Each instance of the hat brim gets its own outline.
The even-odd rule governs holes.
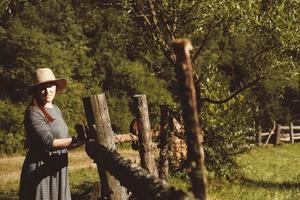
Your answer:
[[[61,91],[65,88],[67,84],[67,80],[62,78],[58,79],[49,81],[46,81],[41,83],[35,84],[31,86],[32,89],[44,84],[51,83],[55,83],[56,85],[56,89],[57,91]]]

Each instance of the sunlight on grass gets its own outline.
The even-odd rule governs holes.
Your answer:
[[[214,179],[209,186],[212,199],[237,200],[243,199],[244,200],[256,200],[260,199],[267,200],[287,200],[300,199],[300,153],[300,143],[295,144],[287,144],[276,147],[259,148],[255,148],[243,155],[237,158],[237,160],[240,166],[243,177],[242,179],[233,183],[229,183],[223,180],[218,182]]]
[[[241,168],[242,178],[233,182],[228,182],[218,178],[208,177],[208,192],[211,200],[292,200],[300,199],[300,143],[294,144],[287,144],[276,147],[255,148],[237,158],[237,160]],[[99,179],[96,165],[85,153],[83,147],[69,152],[69,168],[70,186],[73,200],[81,199],[93,190]],[[0,158],[0,200],[17,200],[17,197],[20,171],[24,158],[23,156],[16,156],[12,157],[6,157]],[[185,191],[190,193],[190,189],[189,180],[186,174],[182,172],[178,172],[169,178],[168,182],[172,185]],[[122,146],[117,148],[121,155],[138,163],[138,152]]]

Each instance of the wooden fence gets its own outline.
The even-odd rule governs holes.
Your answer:
[[[296,139],[297,140],[300,140],[300,126],[294,126],[292,122],[287,126],[282,126],[281,124],[277,124],[274,122],[273,128],[269,131],[271,132],[265,132],[259,131],[257,134],[256,139],[259,145],[264,144],[262,143],[267,144],[272,141],[273,144],[277,145],[283,142],[287,142],[294,143]]]
[[[185,192],[170,186],[164,181],[157,177],[157,170],[154,161],[152,143],[149,131],[150,125],[146,101],[144,95],[135,96],[136,108],[136,118],[141,121],[138,139],[140,147],[140,155],[142,168],[137,166],[129,160],[122,157],[116,151],[114,140],[114,134],[112,130],[105,95],[103,94],[83,98],[83,102],[87,121],[90,128],[95,130],[93,134],[89,133],[89,142],[86,143],[86,151],[90,158],[92,158],[97,165],[98,171],[100,178],[101,185],[98,199],[109,199],[114,200],[133,199],[153,200],[157,199],[166,200],[170,199],[179,200],[185,200],[192,199]]]
[[[101,186],[100,193],[100,199],[120,200],[127,199],[132,199],[131,196],[135,199],[151,200],[160,199],[170,199],[179,200],[192,199],[186,193],[173,187],[168,186],[166,182],[156,176],[166,177],[168,171],[166,168],[159,171],[155,163],[154,154],[154,146],[152,142],[151,132],[146,95],[138,95],[134,96],[135,121],[137,130],[138,142],[141,168],[134,167],[130,160],[126,160],[119,155],[116,151],[114,140],[114,135],[111,125],[105,95],[103,94],[84,98],[83,102],[89,130],[94,130],[89,142],[86,145],[86,153],[96,162],[100,179]],[[184,124],[184,130],[187,142],[187,155],[186,164],[191,182],[191,188],[194,197],[200,200],[208,200],[206,175],[204,161],[203,135],[199,124],[198,111],[190,52],[192,48],[191,41],[184,39],[177,39],[172,42],[172,46],[176,58],[174,63],[175,67],[176,76],[178,80],[178,89],[182,107],[182,113]],[[168,151],[168,130],[163,129],[168,127],[168,115],[162,114],[165,118],[161,120],[161,129],[160,133],[161,151],[160,167],[164,167],[168,166],[166,155],[166,151]],[[131,192],[130,197],[126,189]]]

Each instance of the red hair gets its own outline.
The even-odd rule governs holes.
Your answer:
[[[54,121],[54,119],[46,110],[41,99],[40,98],[36,89],[37,88],[32,88],[32,92],[33,98],[29,106],[35,106],[39,108],[43,113],[46,121],[48,123],[50,123]]]

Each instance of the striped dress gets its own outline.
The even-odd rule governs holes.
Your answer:
[[[53,108],[45,108],[47,111],[55,120],[49,124],[45,121],[43,112],[35,106],[29,107],[25,113],[24,123],[26,132],[26,137],[25,144],[28,148],[27,154],[23,164],[20,181],[19,200],[70,200],[71,197],[68,180],[68,158],[67,149],[53,149],[52,144],[54,139],[70,137],[68,135],[68,128],[63,119],[60,109],[55,104]]]

